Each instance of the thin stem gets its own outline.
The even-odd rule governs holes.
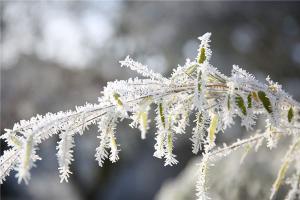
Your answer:
[[[212,156],[216,156],[221,153],[229,150],[233,150],[237,148],[246,144],[252,143],[266,136],[263,134],[259,134],[261,135],[258,135],[251,137],[248,139],[241,141],[236,142],[231,145],[230,146],[215,150],[216,151],[211,151],[210,154]]]

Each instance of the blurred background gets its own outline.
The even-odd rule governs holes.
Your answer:
[[[36,114],[71,109],[86,102],[96,103],[100,92],[108,81],[136,76],[134,72],[119,67],[118,61],[129,55],[168,77],[172,69],[185,63],[185,58],[195,58],[198,45],[197,37],[207,32],[212,32],[211,45],[213,51],[212,62],[222,72],[229,75],[232,64],[238,64],[262,81],[268,76],[282,84],[284,89],[299,101],[300,97],[300,3],[263,2],[136,2],[118,1],[114,2],[80,1],[71,2],[17,1],[0,1],[1,27],[1,124],[0,129],[2,134],[4,128],[11,128],[14,123],[22,119],[27,119]],[[18,185],[13,173],[1,187],[1,198],[6,199],[78,200],[85,199],[125,200],[152,199],[195,199],[194,178],[199,157],[191,154],[190,128],[185,136],[176,140],[175,152],[178,156],[179,164],[173,167],[163,167],[163,161],[153,157],[154,134],[153,123],[146,141],[141,141],[138,130],[130,129],[127,121],[118,125],[117,136],[121,144],[120,161],[114,164],[108,162],[100,169],[94,159],[95,148],[98,146],[97,129],[93,127],[81,137],[76,137],[75,158],[72,167],[73,174],[68,183],[59,183],[55,148],[58,137],[52,138],[40,146],[39,155],[43,158],[32,171],[32,178],[29,185]],[[284,152],[278,149],[271,153],[264,149],[258,154],[251,154],[244,164],[239,165],[240,152],[217,164],[211,172],[212,199],[266,199],[282,156]],[[249,135],[244,129],[237,125],[219,135],[219,142],[232,142],[237,137],[245,137]],[[287,189],[283,188],[277,198],[282,199]],[[2,141],[1,150],[7,149]]]

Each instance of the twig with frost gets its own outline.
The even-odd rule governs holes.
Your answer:
[[[117,139],[116,124],[126,118],[132,120],[131,127],[140,129],[142,139],[146,138],[149,125],[148,113],[152,104],[156,105],[156,123],[157,131],[155,135],[154,156],[165,160],[165,165],[174,165],[179,162],[174,154],[175,139],[186,133],[186,128],[189,124],[190,115],[194,115],[195,126],[191,134],[192,152],[196,154],[202,151],[202,161],[199,167],[197,190],[198,199],[204,200],[208,198],[208,187],[207,183],[209,179],[207,172],[212,164],[218,159],[224,157],[239,148],[246,147],[248,152],[251,148],[257,149],[260,145],[265,145],[270,148],[276,148],[282,136],[290,137],[292,142],[272,187],[271,198],[275,195],[281,184],[286,180],[285,176],[288,168],[295,173],[287,182],[292,186],[287,199],[299,194],[299,182],[300,160],[299,156],[300,104],[285,92],[280,85],[267,77],[266,83],[260,83],[255,77],[234,64],[230,77],[221,73],[209,63],[212,53],[209,45],[211,34],[207,33],[199,38],[201,42],[195,60],[187,59],[184,66],[178,66],[168,78],[154,72],[147,67],[129,57],[120,62],[121,66],[125,66],[141,74],[145,79],[137,78],[111,82],[107,83],[97,104],[88,104],[78,107],[73,111],[50,113],[43,116],[39,115],[28,120],[22,120],[14,125],[12,129],[5,129],[5,133],[1,137],[9,146],[0,159],[1,170],[0,177],[1,184],[13,169],[15,170],[18,181],[28,183],[30,176],[30,169],[35,166],[35,162],[40,159],[37,153],[39,145],[51,136],[58,134],[60,139],[57,148],[57,156],[61,181],[67,181],[71,172],[70,165],[73,160],[74,137],[76,134],[83,135],[84,131],[92,124],[97,124],[99,131],[99,146],[96,150],[95,157],[100,167],[107,158],[113,163],[119,160],[120,145]],[[241,118],[241,125],[248,130],[252,130],[259,115],[266,116],[266,127],[264,131],[243,140],[239,140],[231,145],[220,147],[215,142],[218,134],[233,124],[237,116]]]

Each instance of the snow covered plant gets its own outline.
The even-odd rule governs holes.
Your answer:
[[[190,114],[194,116],[195,126],[191,134],[191,144],[193,153],[202,153],[202,160],[199,166],[198,179],[196,186],[198,199],[202,200],[208,199],[207,172],[214,161],[240,148],[255,149],[264,144],[271,149],[277,147],[278,141],[283,137],[289,137],[291,142],[278,173],[271,190],[270,199],[274,196],[282,183],[286,182],[292,186],[286,199],[292,199],[300,196],[300,104],[285,93],[280,85],[267,78],[265,83],[260,83],[250,74],[235,65],[233,67],[231,76],[225,76],[209,63],[212,52],[209,45],[211,33],[207,33],[199,38],[201,42],[195,60],[187,59],[185,65],[177,67],[169,78],[164,77],[128,57],[120,63],[122,67],[127,67],[143,75],[144,79],[137,78],[119,81],[109,82],[102,93],[98,104],[87,104],[77,108],[73,111],[59,112],[54,114],[49,113],[44,116],[38,115],[27,121],[23,120],[15,124],[12,129],[5,129],[5,133],[1,137],[11,149],[4,151],[1,160],[1,183],[10,172],[15,169],[18,181],[28,183],[30,176],[30,170],[40,158],[37,154],[39,145],[53,135],[58,134],[60,139],[57,146],[58,169],[61,181],[67,181],[71,172],[70,165],[73,160],[74,135],[82,135],[89,125],[97,123],[99,130],[99,146],[96,150],[95,157],[101,167],[106,158],[115,163],[119,158],[120,147],[118,143],[115,130],[116,124],[126,118],[132,119],[131,127],[140,129],[142,139],[146,138],[149,123],[148,114],[151,106],[156,106],[156,123],[157,131],[155,135],[156,143],[154,147],[154,157],[165,159],[165,165],[173,165],[178,163],[173,151],[175,138],[183,134],[187,134],[185,130],[189,124]],[[241,117],[241,125],[252,131],[258,115],[263,115],[266,120],[266,129],[256,134],[227,146],[218,147],[215,142],[218,133],[233,125],[235,116]],[[292,173],[291,177],[286,178],[288,168]]]

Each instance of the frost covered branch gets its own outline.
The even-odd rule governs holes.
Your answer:
[[[37,154],[39,145],[51,136],[58,134],[60,139],[57,146],[57,156],[61,181],[67,181],[71,173],[70,166],[73,159],[74,138],[76,134],[82,135],[90,125],[97,124],[99,131],[99,145],[96,150],[95,157],[101,167],[105,159],[115,162],[119,160],[120,145],[117,140],[116,133],[116,124],[126,118],[132,119],[131,127],[140,129],[142,139],[146,138],[149,125],[148,113],[152,105],[156,105],[156,115],[155,119],[157,130],[155,136],[154,157],[165,159],[165,165],[174,165],[179,162],[173,152],[174,146],[174,138],[186,133],[185,129],[189,124],[190,115],[194,116],[195,126],[192,131],[191,140],[192,152],[196,154],[203,151],[202,160],[200,164],[197,185],[197,195],[200,200],[208,199],[207,172],[215,160],[226,156],[237,149],[244,147],[248,150],[264,145],[270,148],[275,148],[282,136],[290,137],[292,142],[271,190],[270,199],[274,196],[282,183],[286,180],[285,176],[288,169],[294,170],[294,175],[287,181],[292,187],[286,199],[293,199],[295,195],[299,195],[300,153],[300,138],[299,134],[300,126],[300,105],[287,94],[278,83],[273,82],[268,76],[265,83],[260,83],[250,74],[234,65],[230,77],[221,73],[209,63],[212,52],[209,45],[211,33],[207,33],[199,38],[201,42],[195,60],[187,59],[184,66],[178,66],[168,78],[154,72],[147,67],[127,57],[124,61],[120,61],[121,66],[130,68],[146,78],[142,79],[137,78],[111,82],[107,83],[97,104],[88,104],[78,107],[73,111],[59,112],[54,114],[49,113],[44,116],[37,115],[29,120],[22,120],[14,125],[12,129],[5,129],[5,133],[1,137],[11,149],[4,151],[0,161],[1,166],[0,179],[2,183],[12,170],[15,170],[18,181],[28,183],[30,176],[30,170],[40,158]],[[241,125],[248,130],[252,130],[259,115],[266,116],[266,129],[250,137],[236,142],[228,146],[218,147],[215,141],[218,133],[231,126],[237,116],[241,118]]]

